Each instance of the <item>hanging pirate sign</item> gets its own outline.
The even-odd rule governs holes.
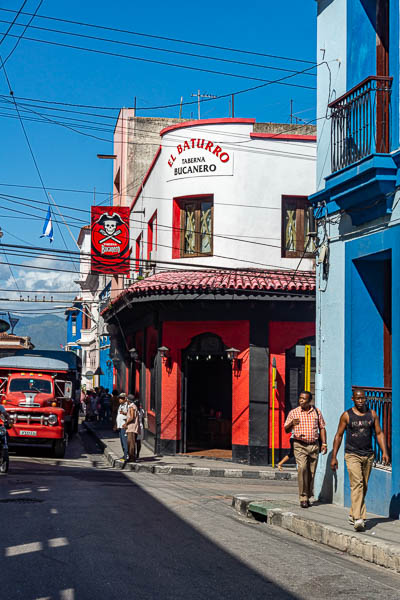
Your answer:
[[[129,273],[129,209],[126,207],[97,207],[92,207],[92,233],[91,237],[92,245],[92,271],[100,273]]]

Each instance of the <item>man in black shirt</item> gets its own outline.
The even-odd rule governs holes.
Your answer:
[[[356,531],[364,530],[365,525],[366,512],[365,499],[369,478],[374,458],[372,443],[372,435],[374,430],[379,445],[382,451],[382,463],[386,465],[389,461],[384,435],[381,429],[378,416],[375,411],[369,409],[366,405],[366,399],[364,391],[357,388],[353,393],[354,407],[345,412],[341,415],[337,432],[334,439],[331,466],[334,471],[338,468],[337,454],[341,444],[344,432],[346,429],[345,459],[349,475],[351,494],[351,507],[348,521],[353,524]]]

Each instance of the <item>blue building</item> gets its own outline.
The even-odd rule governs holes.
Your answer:
[[[99,379],[99,384],[111,392],[113,388],[113,364],[110,355],[110,338],[105,324],[101,316],[99,319],[99,356],[100,358],[99,363],[102,373]],[[99,313],[110,303],[111,283],[110,280],[99,294]]]
[[[81,348],[78,342],[79,342],[81,336],[82,320],[82,301],[74,301],[72,306],[66,309],[65,313],[65,317],[67,322],[67,342],[65,346],[65,350],[69,351],[73,351],[81,357]]]
[[[318,0],[318,62],[323,62],[318,68],[318,132],[317,193],[310,197],[317,218],[319,251],[317,275],[317,352],[316,403],[322,409],[327,423],[328,439],[331,446],[341,412],[351,407],[352,387],[363,388],[371,406],[378,412],[391,456],[391,467],[382,466],[378,447],[367,498],[367,510],[399,518],[400,494],[400,370],[392,367],[392,355],[395,362],[400,350],[400,313],[397,304],[400,298],[400,196],[399,87],[399,0]],[[317,477],[318,491],[324,499],[348,506],[351,500],[348,478],[344,465],[342,444],[337,479],[329,468],[330,454],[321,460]]]

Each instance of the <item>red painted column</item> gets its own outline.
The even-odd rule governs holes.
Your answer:
[[[285,432],[283,427],[285,418],[285,399],[286,377],[286,351],[295,345],[298,340],[315,335],[315,322],[295,322],[287,321],[285,322],[270,322],[269,327],[270,369],[270,390],[269,394],[270,400],[270,448],[272,445],[272,362],[274,357],[276,361],[277,373],[277,388],[275,396],[275,450],[282,448],[289,448],[289,443],[290,435]]]

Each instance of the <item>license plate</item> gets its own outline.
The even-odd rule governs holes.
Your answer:
[[[37,432],[36,431],[22,430],[18,433],[20,433],[20,435],[31,436],[36,436],[37,434]]]

